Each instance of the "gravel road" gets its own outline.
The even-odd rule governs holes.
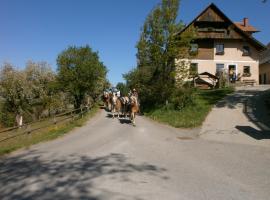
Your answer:
[[[204,122],[200,132],[200,137],[204,139],[224,142],[245,144],[254,145],[258,145],[268,147],[270,147],[270,111],[266,107],[264,101],[264,95],[266,92],[270,93],[270,85],[261,85],[253,87],[240,87],[236,88],[236,92],[220,101],[216,105],[209,114]]]
[[[35,145],[27,149],[18,151],[0,160],[0,200],[14,199],[64,200],[71,199],[108,200],[203,200],[209,199],[233,200],[265,200],[270,198],[270,148],[263,146],[223,142],[203,139],[195,136],[201,133],[199,129],[190,130],[173,128],[153,122],[143,117],[138,117],[136,127],[131,126],[126,120],[111,119],[103,109],[83,127],[75,129],[71,133],[52,141]]]

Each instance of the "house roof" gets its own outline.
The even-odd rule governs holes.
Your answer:
[[[228,18],[214,3],[212,3],[207,7],[191,22],[182,30],[177,34],[179,34],[183,33],[189,27],[194,24],[194,22],[198,20],[208,9],[212,9],[217,13],[225,20],[231,24],[231,25],[235,27],[235,31],[236,30],[245,38],[252,44],[260,51],[263,51],[267,49],[265,45],[260,42],[253,37],[242,29],[240,25],[238,25]],[[254,26],[253,28],[255,29]],[[250,28],[251,30],[251,27]]]
[[[199,74],[200,75],[208,76],[209,78],[216,79],[217,81],[218,77],[208,72],[204,72]]]
[[[237,27],[243,31],[248,32],[259,32],[259,30],[258,30],[254,27],[250,25],[246,25],[246,26],[241,22],[234,22],[234,23]]]

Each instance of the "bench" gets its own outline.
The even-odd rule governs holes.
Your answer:
[[[254,86],[256,82],[254,79],[246,79],[242,81],[245,85],[249,85]]]

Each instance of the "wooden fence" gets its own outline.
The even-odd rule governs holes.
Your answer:
[[[28,123],[24,124],[21,126],[16,126],[0,130],[0,135],[1,137],[1,134],[6,133],[7,137],[2,138],[0,137],[0,143],[11,139],[22,135],[34,133],[32,132],[46,128],[51,125],[55,125],[59,123],[68,120],[74,121],[77,118],[82,118],[86,112],[88,112],[92,107],[85,106],[81,108],[77,109],[70,110],[56,115],[54,115],[51,117],[46,118]],[[39,126],[35,127],[35,125],[39,124],[42,122],[47,122],[46,125]]]

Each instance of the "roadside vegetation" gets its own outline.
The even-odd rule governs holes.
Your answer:
[[[26,123],[35,121],[55,115],[69,109],[76,109],[85,106],[89,106],[97,102],[104,89],[109,84],[106,79],[107,69],[99,59],[97,52],[93,52],[91,48],[87,45],[82,47],[69,47],[58,55],[57,62],[57,70],[53,71],[50,65],[45,62],[35,62],[29,61],[24,68],[17,68],[9,63],[4,63],[1,69],[0,74],[0,123],[2,127],[20,126]]]
[[[185,26],[181,21],[176,21],[179,8],[179,0],[162,0],[162,2],[154,8],[147,17],[143,25],[140,37],[137,46],[137,67],[123,75],[129,88],[136,88],[139,92],[141,106],[141,110],[153,105],[159,106],[165,104],[167,100],[173,96],[179,88],[183,88],[185,81],[189,74],[188,64],[186,60],[192,57],[192,56],[189,52],[191,45],[196,36],[196,31],[192,29],[189,30],[180,37],[178,34]],[[176,64],[176,59],[180,61],[180,62]]]
[[[99,108],[97,104],[91,109],[82,116],[78,114],[75,118],[62,121],[56,124],[51,123],[50,119],[40,122],[36,122],[30,125],[32,130],[37,128],[38,130],[28,133],[27,134],[23,127],[9,132],[0,133],[0,140],[10,136],[17,135],[16,137],[0,142],[0,156],[11,152],[20,148],[27,147],[31,145],[50,140],[57,138],[67,133],[73,129],[77,127],[83,126],[92,116],[98,112]],[[43,127],[45,126],[46,128],[38,129],[39,127]]]
[[[179,34],[186,26],[177,20],[177,16],[180,4],[180,0],[162,0],[150,13],[146,19],[141,31],[141,35],[137,44],[137,67],[123,75],[126,81],[126,88],[136,88],[139,93],[141,111],[147,116],[157,121],[169,124],[175,127],[195,127],[201,125],[213,105],[227,94],[232,92],[233,88],[228,88],[226,83],[227,79],[221,79],[218,85],[219,89],[204,91],[194,88],[193,83],[190,79],[194,78],[198,73],[189,67],[189,60],[196,56],[196,52],[191,51],[192,44],[196,41],[196,30],[192,28],[186,29],[183,33]]]
[[[55,138],[69,131],[73,128],[81,125],[87,118],[77,119],[73,116],[71,120],[63,114],[72,110],[77,110],[71,115],[80,116],[78,113],[82,113],[82,109],[91,108],[98,103],[103,90],[108,87],[109,83],[106,78],[107,68],[99,59],[98,53],[93,51],[88,45],[80,47],[69,47],[60,53],[57,58],[57,69],[55,72],[47,62],[37,62],[29,61],[24,68],[18,68],[9,63],[3,63],[0,73],[0,155],[6,153],[10,152],[21,147],[25,147],[40,142]],[[90,116],[98,110],[95,106],[86,116]],[[62,122],[54,124],[58,119]],[[12,129],[12,131],[5,131],[8,130]]]
[[[229,88],[225,88],[210,90],[194,90],[192,95],[188,97],[189,102],[184,106],[178,107],[178,109],[174,103],[169,103],[161,107],[156,107],[145,110],[144,114],[152,119],[178,128],[180,127],[187,128],[191,128],[200,126],[203,122],[211,109],[216,103],[227,95],[233,92],[235,90],[231,87],[227,87]]]

